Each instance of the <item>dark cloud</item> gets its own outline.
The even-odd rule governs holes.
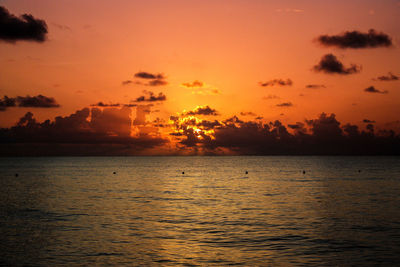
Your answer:
[[[167,85],[168,83],[167,81],[159,79],[154,79],[156,80],[152,80],[145,84],[145,85],[150,86],[158,86]]]
[[[167,85],[168,83],[165,79],[167,78],[161,73],[155,74],[147,72],[139,72],[135,74],[134,77],[137,78],[144,80],[148,80],[148,81],[144,83],[140,81],[137,81],[136,84],[141,84],[147,86],[158,86]],[[129,81],[124,81],[127,82]]]
[[[133,81],[131,80],[124,80],[126,81],[122,81],[122,85],[128,85],[133,83]]]
[[[375,121],[367,119],[365,119],[364,118],[363,123],[377,123]]]
[[[4,96],[2,100],[0,97],[0,111],[4,111],[9,107],[15,107],[16,105],[16,99],[14,98],[10,98],[6,96]]]
[[[44,20],[36,19],[30,14],[24,14],[18,17],[9,13],[7,9],[1,6],[0,7],[0,40],[13,43],[17,41],[30,41],[43,42],[46,40],[47,30],[47,25]]]
[[[113,103],[109,103],[107,104],[101,101],[91,105],[89,106],[94,107],[135,107],[138,105],[134,104],[129,104]]]
[[[259,85],[264,87],[269,86],[276,86],[274,85],[283,86],[292,86],[293,83],[291,79],[284,80],[282,79],[275,79],[265,82],[259,82]]]
[[[182,86],[190,88],[195,87],[203,87],[204,83],[200,81],[196,80],[194,81],[190,83],[190,82],[180,84],[182,85]]]
[[[148,133],[142,132],[138,135],[132,135],[132,129],[131,108],[125,107],[121,108],[106,108],[102,110],[95,108],[85,108],[65,117],[56,117],[54,121],[48,120],[42,123],[38,123],[31,112],[26,113],[14,127],[0,129],[0,155],[15,155],[17,156],[30,155],[134,155],[144,153],[144,151],[158,147],[168,142],[159,135],[153,132]]]
[[[390,37],[386,34],[382,32],[377,32],[373,29],[370,29],[367,33],[363,33],[358,31],[347,31],[339,35],[331,35],[333,36],[326,35],[322,35],[318,37],[319,43],[327,47],[332,46],[344,49],[347,48],[351,48],[356,49],[365,48],[388,47],[392,46],[392,41]]]
[[[251,112],[240,112],[240,115],[243,116],[257,116],[255,113]]]
[[[384,155],[400,155],[400,136],[396,135],[391,131],[385,131],[378,135],[374,133],[373,125],[368,124],[365,131],[361,131],[356,125],[346,124],[343,127],[334,114],[328,114],[322,113],[318,118],[286,126],[294,131],[292,135],[279,120],[267,123],[246,121],[239,120],[236,116],[218,123],[209,131],[201,127],[199,121],[193,119],[187,120],[174,117],[175,130],[171,135],[178,139],[182,150],[190,149],[199,153],[217,153],[225,154],[227,150],[231,153],[242,155]]]
[[[309,84],[305,86],[305,88],[310,89],[315,89],[326,88],[326,87],[325,85],[313,84]]]
[[[361,68],[361,67],[354,64],[351,64],[351,66],[347,68],[332,54],[325,54],[321,59],[319,63],[313,67],[313,70],[317,72],[324,72],[330,74],[340,74],[345,75],[352,74],[360,72]]]
[[[136,78],[147,79],[165,79],[164,75],[160,73],[158,74],[154,74],[146,72],[139,72],[134,75]]]
[[[388,92],[387,90],[383,91],[377,89],[373,86],[371,86],[363,90],[368,93],[376,93],[383,94],[387,94]]]
[[[32,97],[28,95],[29,96],[21,97],[23,96],[18,96],[14,98],[9,98],[8,96],[4,96],[2,100],[0,97],[0,111],[4,111],[9,107],[23,107],[44,108],[49,108],[60,107],[60,106],[56,101],[54,98],[41,95],[34,96]]]
[[[385,76],[385,75],[380,76],[375,79],[372,80],[385,81],[395,81],[399,80],[399,77],[395,75],[390,72],[389,71],[388,75]]]
[[[135,102],[151,102],[162,101],[166,101],[166,95],[161,92],[157,95],[150,91],[145,91],[143,92],[149,96],[145,97],[147,96],[141,96],[137,98],[136,98]]]
[[[185,114],[188,115],[211,115],[215,116],[219,114],[218,113],[215,109],[213,109],[208,106],[200,106],[195,109],[196,110],[186,112]]]
[[[34,96],[32,97],[28,96],[24,97],[18,96],[16,100],[18,102],[18,106],[21,107],[28,107],[47,108],[60,107],[60,106],[56,101],[55,99],[51,97],[47,97],[42,95],[37,95],[39,96]]]
[[[275,106],[280,107],[291,107],[294,105],[290,102],[285,102],[283,103],[278,104]]]

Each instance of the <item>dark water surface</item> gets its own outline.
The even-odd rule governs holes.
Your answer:
[[[400,264],[400,157],[114,157],[66,158],[0,158],[0,264],[7,266],[124,266],[213,266],[232,265],[255,266],[359,266]]]

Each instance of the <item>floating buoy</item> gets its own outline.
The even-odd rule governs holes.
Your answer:
[[[18,177],[20,175],[17,173],[16,172],[15,177]]]
[[[185,174],[184,170],[182,173],[183,174]]]
[[[303,174],[307,173],[305,172],[307,171],[303,170]]]
[[[115,170],[113,173],[114,174],[116,174]]]
[[[245,171],[245,174],[248,174],[248,171]]]
[[[359,174],[361,171],[362,170],[358,170]]]

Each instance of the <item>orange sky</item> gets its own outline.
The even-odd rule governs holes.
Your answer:
[[[97,0],[70,1],[64,0],[0,0],[0,4],[16,16],[27,13],[46,21],[48,28],[47,40],[43,43],[20,41],[14,43],[0,42],[0,94],[11,97],[41,94],[53,98],[62,106],[58,108],[10,108],[0,114],[0,127],[9,127],[28,111],[32,111],[39,121],[67,115],[101,101],[105,103],[127,103],[143,94],[143,89],[167,95],[167,100],[156,106],[159,112],[150,114],[151,120],[157,117],[168,119],[171,115],[203,105],[208,105],[218,111],[222,119],[245,112],[252,112],[268,121],[278,119],[286,123],[291,123],[317,117],[321,112],[334,113],[340,121],[361,125],[363,119],[373,120],[383,127],[385,123],[399,120],[400,105],[400,81],[374,81],[373,78],[391,73],[400,76],[400,0],[318,1],[205,0],[199,1],[176,0],[172,1],[156,0],[142,1],[120,0],[113,1]],[[360,49],[342,49],[335,47],[324,47],[315,40],[321,35],[335,35],[354,30],[366,33],[370,28],[389,35],[393,43],[392,47],[383,47]],[[361,72],[349,75],[318,73],[312,70],[324,54],[333,53],[346,67],[355,64],[363,66]],[[154,87],[135,84],[134,74],[141,71],[165,75],[168,84]],[[260,86],[259,82],[266,82],[275,79],[289,79],[294,83],[290,86]],[[205,88],[195,89],[181,86],[196,80],[203,82]],[[389,93],[383,94],[363,92],[370,86]],[[314,89],[304,88],[310,84],[324,85],[325,88]],[[291,102],[292,107],[277,107],[276,104]],[[132,84],[122,85],[125,80],[132,80]],[[265,99],[273,95],[276,99]]]

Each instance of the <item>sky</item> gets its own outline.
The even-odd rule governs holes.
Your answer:
[[[227,0],[178,1],[152,0],[147,1],[117,0],[113,1],[97,0],[68,1],[64,0],[0,0],[0,124],[5,152],[12,154],[18,144],[40,142],[39,150],[48,151],[56,144],[71,144],[71,151],[76,151],[94,139],[106,148],[92,153],[108,154],[111,146],[118,146],[112,154],[202,154],[207,153],[226,154],[279,153],[279,145],[275,150],[266,145],[260,150],[256,146],[241,146],[248,141],[233,138],[237,133],[225,132],[233,127],[243,130],[253,122],[258,133],[269,132],[279,128],[275,122],[281,123],[291,138],[305,135],[316,136],[315,121],[323,125],[340,123],[332,131],[342,138],[350,138],[344,127],[348,124],[357,127],[357,141],[364,134],[388,137],[387,131],[400,132],[400,49],[400,0],[295,1]],[[83,132],[92,134],[82,139],[54,138],[62,127],[69,127],[72,135],[82,136]],[[316,151],[308,147],[281,149],[282,154],[301,150]],[[259,142],[266,142],[266,134],[261,134]],[[78,112],[82,117],[81,122],[70,122],[78,117]],[[93,114],[100,114],[95,127]],[[37,130],[30,129],[30,134],[20,134],[29,127]],[[281,139],[282,129],[274,138]],[[122,144],[130,144],[121,151]],[[223,143],[232,138],[229,145]]]

